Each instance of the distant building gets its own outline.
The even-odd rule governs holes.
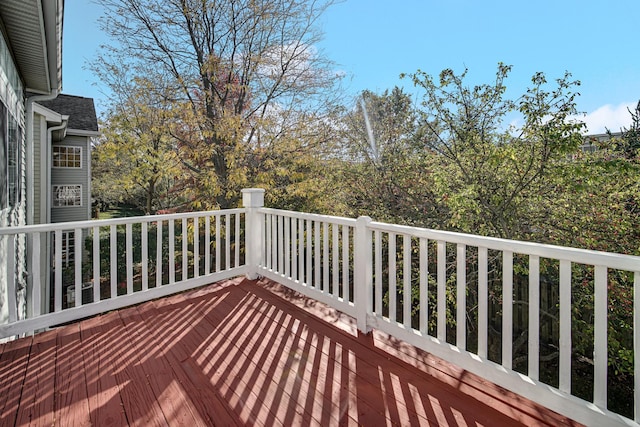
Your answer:
[[[613,137],[621,137],[623,132],[612,132],[610,133],[603,133],[599,134],[585,135],[583,139],[583,143],[580,148],[584,152],[592,152],[597,151],[599,142],[603,142]]]
[[[34,108],[34,146],[40,149],[40,170],[43,175],[40,179],[41,185],[34,188],[39,194],[34,199],[35,204],[39,206],[40,213],[33,212],[40,222],[60,222],[89,220],[91,215],[91,140],[98,135],[98,124],[93,99],[62,94],[52,100],[38,102]],[[47,180],[43,173],[50,175]],[[40,132],[35,131],[38,126]]]

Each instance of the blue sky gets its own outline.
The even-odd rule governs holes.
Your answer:
[[[354,96],[364,89],[381,92],[396,85],[404,86],[413,94],[413,89],[409,81],[399,79],[399,73],[411,73],[420,69],[435,76],[446,67],[460,73],[467,66],[470,84],[488,83],[493,80],[498,62],[513,65],[513,70],[507,82],[508,93],[516,96],[524,92],[534,72],[542,71],[551,79],[561,77],[567,70],[582,83],[577,104],[580,111],[587,113],[585,119],[591,133],[603,132],[606,126],[614,131],[630,123],[627,107],[634,108],[640,97],[640,57],[637,53],[638,21],[640,14],[640,0],[595,1],[591,0],[539,0],[535,2],[491,0],[480,1],[464,0],[346,0],[331,7],[321,20],[325,40],[318,46],[347,76],[347,92]],[[101,9],[89,0],[65,0],[63,60],[63,88],[65,93],[94,97],[100,110],[103,96],[86,64],[95,58],[97,47],[106,41],[97,24]]]

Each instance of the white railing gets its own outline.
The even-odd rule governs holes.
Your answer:
[[[260,239],[263,247],[263,255],[259,274],[284,284],[304,294],[327,304],[353,317],[357,316],[354,302],[353,273],[353,243],[356,220],[343,218],[268,209],[264,209],[260,211],[264,217],[264,232]]]
[[[0,228],[0,235],[9,258],[16,252],[16,241],[27,238],[29,248],[28,263],[29,284],[22,298],[17,297],[14,262],[5,261],[8,290],[9,324],[0,325],[0,338],[22,334],[156,298],[220,280],[245,274],[244,208],[220,211],[198,212],[92,221]]]
[[[629,256],[447,232],[375,222],[367,217],[352,219],[263,208],[264,190],[257,189],[243,190],[244,209],[0,229],[0,235],[11,254],[20,235],[29,237],[31,285],[27,300],[27,318],[20,318],[13,285],[9,282],[10,324],[0,326],[0,337],[21,334],[246,273],[250,279],[265,276],[354,317],[361,332],[377,329],[414,345],[586,425],[640,425],[640,357],[635,357],[632,401],[634,420],[608,410],[609,286],[622,281],[632,289],[632,353],[640,356],[640,257]],[[576,362],[572,337],[581,326],[574,322],[577,295],[585,295],[594,302],[585,325],[593,329],[592,340],[592,364],[591,392],[574,391]],[[44,290],[46,259],[54,259],[51,291]],[[547,364],[549,348],[557,352],[554,378],[540,378],[551,370]],[[63,256],[73,241],[73,260]],[[12,262],[6,262],[7,278],[14,274]]]
[[[608,287],[612,275],[627,275],[635,296],[633,313],[634,331],[640,324],[640,257],[630,256],[373,222],[367,217],[351,219],[261,208],[250,214],[256,216],[251,238],[262,242],[257,264],[258,273],[355,317],[361,330],[378,329],[458,365],[465,369],[587,425],[638,425],[640,414],[640,357],[635,358],[634,398],[635,422],[607,409],[608,374]],[[572,332],[579,326],[572,324],[572,288],[577,282],[593,290],[593,359],[592,396],[572,396],[572,374],[576,356],[572,354]],[[542,342],[557,352],[552,358],[557,365],[555,378],[540,379],[540,365],[547,362],[541,347]],[[632,337],[634,354],[640,354],[640,338],[636,332]],[[526,337],[524,348],[516,349],[515,343]],[[559,313],[549,313],[559,306]]]

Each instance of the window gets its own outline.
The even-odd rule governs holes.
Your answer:
[[[82,185],[53,185],[53,207],[65,207],[82,206]]]
[[[21,199],[22,185],[22,134],[17,122],[14,117],[8,116],[7,150],[8,170],[9,200],[8,201],[10,206],[16,206]]]
[[[0,102],[0,179],[3,181],[0,185],[0,210],[5,209],[8,205],[8,186],[9,178],[8,174],[6,134],[7,111],[4,103]]]
[[[52,164],[54,168],[82,168],[82,148],[73,146],[53,146],[53,151],[52,153],[53,157]]]
[[[20,202],[22,194],[22,166],[23,154],[22,129],[16,119],[7,109],[4,103],[0,101],[0,176],[2,180],[0,187],[0,209],[4,209],[8,207],[14,207]]]
[[[75,258],[75,236],[74,231],[63,231],[61,241],[62,251],[61,255],[62,263],[64,267],[68,267],[70,263],[73,263]],[[55,247],[55,233],[54,235],[54,249]]]

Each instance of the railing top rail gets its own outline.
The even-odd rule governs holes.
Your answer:
[[[340,225],[345,225],[355,227],[356,223],[356,220],[350,218],[326,215],[319,214],[305,213],[293,211],[276,209],[270,208],[260,208],[258,212],[262,213],[280,215],[303,219],[315,220],[324,222],[328,222]]]
[[[59,230],[67,230],[108,226],[113,225],[121,225],[138,223],[163,221],[175,219],[232,214],[245,212],[245,208],[236,208],[234,209],[203,211],[168,214],[142,216],[97,220],[66,222],[8,227],[0,227],[0,236],[7,235],[12,235],[24,233],[43,232],[47,232]]]
[[[538,243],[512,240],[453,232],[377,222],[370,222],[368,229],[377,230],[421,237],[433,240],[440,240],[454,243],[516,253],[540,256],[546,258],[571,261],[576,263],[590,265],[600,265],[615,269],[640,272],[640,257],[636,256],[574,248]]]

